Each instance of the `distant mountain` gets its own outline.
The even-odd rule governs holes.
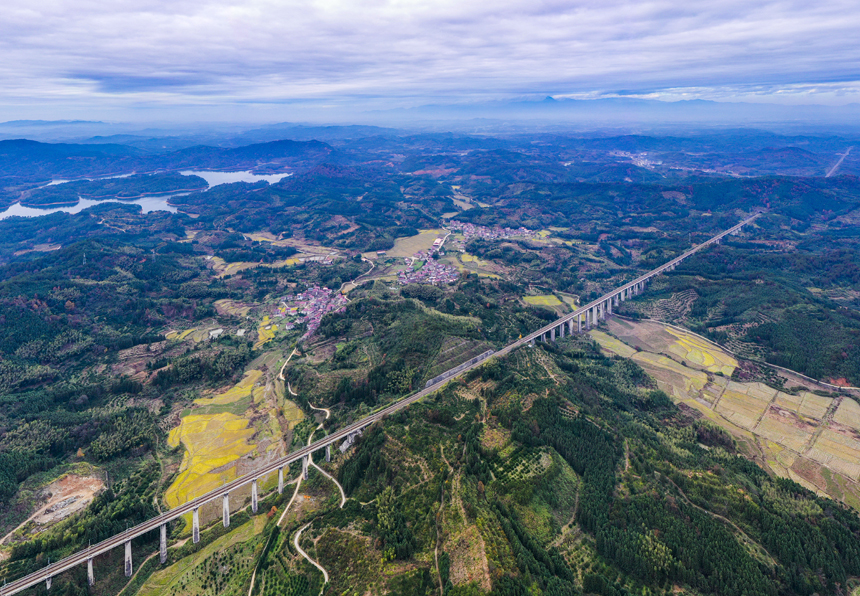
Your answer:
[[[284,140],[232,148],[224,148],[201,145],[158,154],[148,152],[138,148],[114,143],[85,144],[44,143],[23,139],[0,141],[0,175],[33,182],[61,178],[97,177],[135,172],[172,171],[197,168],[203,169],[281,171],[285,168],[311,168],[328,158],[334,151],[332,147],[319,141],[298,141]]]

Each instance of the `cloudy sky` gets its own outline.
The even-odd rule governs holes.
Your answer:
[[[22,118],[162,119],[171,117],[284,119],[292,110],[369,110],[437,103],[480,102],[515,98],[632,96],[671,100],[696,98],[722,100],[837,105],[860,102],[860,14],[856,1],[658,0],[631,2],[615,0],[546,1],[536,0],[370,0],[298,2],[287,0],[245,0],[231,3],[216,0],[2,0],[0,26],[0,121]]]

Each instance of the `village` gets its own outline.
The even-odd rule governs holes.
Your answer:
[[[537,233],[524,227],[515,228],[503,227],[490,227],[452,220],[447,223],[446,227],[450,230],[458,230],[463,236],[465,243],[472,239],[477,238],[488,240],[498,240],[514,238],[527,238],[536,236]]]
[[[292,318],[290,323],[286,323],[283,328],[287,330],[293,329],[296,324],[307,323],[307,330],[304,337],[308,337],[314,333],[319,326],[324,315],[333,312],[343,312],[349,299],[338,291],[314,285],[300,293],[287,295],[282,298],[278,307],[278,312],[275,316]]]

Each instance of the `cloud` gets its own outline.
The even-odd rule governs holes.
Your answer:
[[[443,0],[291,1],[153,0],[5,0],[0,30],[0,106],[35,105],[122,109],[142,106],[281,104],[296,101],[407,105],[440,99],[454,101],[524,95],[612,95],[721,98],[765,95],[779,102],[786,95],[837,102],[853,101],[860,74],[859,12],[850,0],[816,3],[801,1],[605,0],[560,1],[500,0],[496,3]]]

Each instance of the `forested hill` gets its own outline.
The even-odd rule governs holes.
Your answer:
[[[335,594],[545,596],[850,596],[860,585],[860,396],[860,308],[860,170],[852,152],[828,179],[820,172],[846,140],[839,137],[785,137],[750,130],[686,137],[537,134],[475,135],[354,129],[331,131],[330,142],[279,140],[249,145],[226,139],[217,147],[179,141],[156,152],[113,144],[57,145],[10,141],[0,144],[0,196],[17,210],[99,203],[80,212],[0,219],[0,579],[15,579],[230,481],[396,401],[465,361],[500,348],[663,263],[758,211],[765,212],[735,235],[688,258],[586,333],[522,347],[450,383],[443,390],[368,429],[355,445],[316,456],[306,481],[298,464],[286,472],[286,490],[278,495],[276,477],[260,478],[258,513],[248,508],[249,493],[230,494],[231,526],[222,527],[220,502],[201,508],[201,542],[192,542],[187,519],[167,525],[168,562],[159,562],[157,533],[133,540],[134,576],[124,578],[121,550],[94,560],[96,586],[88,588],[84,567],[53,577],[52,593],[139,596],[311,596]],[[193,168],[284,174],[230,183],[180,173]]]

